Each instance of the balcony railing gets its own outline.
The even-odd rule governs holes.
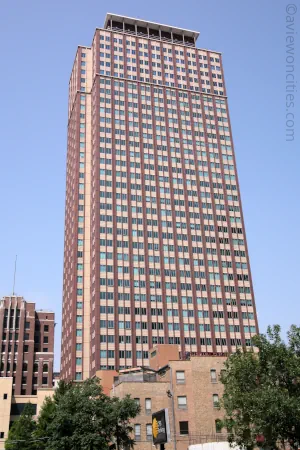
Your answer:
[[[115,385],[116,386],[123,382],[156,382],[157,378],[155,373],[136,373],[134,374],[123,374],[118,377],[115,377],[114,383]]]
[[[191,38],[185,40],[174,37],[173,38],[157,34],[151,34],[151,32],[147,33],[140,31],[136,30],[124,29],[119,26],[115,26],[107,25],[106,29],[112,31],[119,32],[130,35],[135,35],[139,37],[143,37],[151,39],[175,44],[179,44],[191,47],[195,47],[195,42],[193,42]]]

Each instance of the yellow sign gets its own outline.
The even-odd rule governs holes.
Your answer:
[[[152,424],[152,431],[154,439],[157,438],[159,430],[159,427],[158,422],[156,418],[154,418]]]
[[[154,445],[163,444],[169,442],[169,430],[168,411],[167,409],[163,409],[152,414],[152,431],[153,443]]]

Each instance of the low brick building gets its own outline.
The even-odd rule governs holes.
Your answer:
[[[122,398],[128,393],[141,405],[141,413],[133,422],[137,450],[149,450],[152,446],[152,413],[168,407],[172,442],[166,445],[167,450],[175,449],[174,442],[176,438],[176,450],[183,450],[192,444],[227,440],[224,431],[220,429],[219,420],[223,418],[223,413],[218,407],[218,402],[223,393],[223,386],[218,379],[227,355],[209,354],[204,354],[200,356],[194,356],[186,355],[181,359],[176,345],[159,345],[150,351],[150,368],[139,368],[120,371],[114,382],[111,394]]]

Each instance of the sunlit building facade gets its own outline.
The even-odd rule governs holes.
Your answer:
[[[199,32],[108,14],[103,28],[96,29],[91,47],[78,46],[69,86],[69,108],[65,232],[61,378],[86,379],[100,369],[119,369],[149,364],[149,349],[156,344],[177,344],[181,353],[202,354],[231,352],[242,346],[251,347],[251,338],[258,330],[250,268],[231,130],[221,53],[195,47]]]

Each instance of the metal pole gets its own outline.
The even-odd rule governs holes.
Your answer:
[[[13,290],[12,294],[14,297],[15,293],[15,285],[16,275],[17,259],[17,254],[15,260],[14,273],[13,286]]]
[[[173,383],[172,368],[170,365],[170,382],[171,398],[172,406],[173,424],[174,442],[174,450],[176,450],[177,445],[176,438],[176,428],[175,411],[174,398]]]

